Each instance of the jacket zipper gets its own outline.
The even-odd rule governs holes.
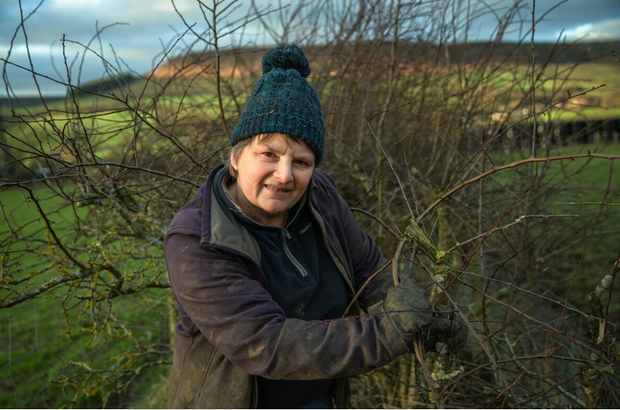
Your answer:
[[[307,271],[304,268],[295,258],[292,254],[287,244],[287,239],[290,239],[291,237],[290,233],[285,229],[283,227],[282,232],[283,232],[283,236],[282,241],[284,250],[286,254],[289,259],[299,271],[302,277],[307,277],[308,275]]]

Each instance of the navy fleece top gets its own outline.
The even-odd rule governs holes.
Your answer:
[[[322,320],[342,317],[348,304],[347,286],[328,252],[320,230],[309,209],[309,194],[304,194],[298,204],[289,210],[289,216],[285,228],[269,226],[258,223],[247,217],[232,200],[224,185],[231,180],[226,169],[222,169],[216,177],[214,185],[216,196],[220,204],[230,209],[241,224],[257,239],[261,252],[261,268],[266,277],[269,291],[273,298],[283,309],[287,317],[305,320]],[[271,381],[259,377],[259,407],[280,407],[295,408],[311,402],[325,393],[331,384],[331,380],[309,381]]]

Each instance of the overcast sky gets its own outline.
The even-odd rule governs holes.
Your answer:
[[[95,42],[90,45],[96,53],[103,52],[104,56],[116,66],[126,66],[141,74],[148,72],[161,56],[161,52],[186,28],[170,0],[0,0],[0,57],[22,66],[29,66],[23,32],[18,30],[21,12],[27,19],[25,24],[30,54],[36,71],[54,78],[66,75],[63,58],[62,37],[67,39],[65,52],[69,62],[74,61],[70,71],[76,77],[81,61],[83,47],[73,43],[89,44],[96,30],[109,26],[101,33],[101,44]],[[569,0],[556,7],[536,28],[535,37],[540,41],[556,41],[561,31],[568,41],[581,38],[585,41],[620,40],[620,0]],[[6,95],[5,85],[7,80],[17,95],[33,95],[33,83],[27,71],[8,66],[0,95]],[[176,7],[190,24],[196,23],[200,31],[205,28],[204,19],[200,13],[196,0],[175,0]],[[471,34],[479,40],[488,40],[496,26],[493,15],[487,14],[479,20]],[[84,60],[81,81],[102,77],[103,72],[101,60],[94,58]],[[269,41],[268,37],[255,21],[248,26],[244,33],[244,45],[250,39],[262,45]],[[536,0],[536,15],[540,16],[561,1],[557,0]],[[45,94],[64,94],[64,88],[42,78],[41,85]],[[247,14],[249,0],[234,3],[237,7],[228,20],[240,19]],[[470,0],[479,7],[485,3],[501,11],[504,4],[513,2],[509,0]],[[522,15],[525,19],[531,18],[532,0],[523,0],[524,7]],[[256,0],[260,7],[265,7],[270,3],[277,4],[286,0]],[[9,56],[10,45],[13,38],[13,45]]]

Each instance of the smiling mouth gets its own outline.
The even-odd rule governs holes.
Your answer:
[[[266,188],[272,191],[280,193],[285,193],[289,191],[290,190],[274,187],[276,186],[270,185],[265,185]]]

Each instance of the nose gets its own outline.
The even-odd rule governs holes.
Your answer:
[[[277,164],[277,167],[273,174],[274,178],[281,184],[287,184],[293,181],[292,168],[292,163],[289,161],[280,160]]]

